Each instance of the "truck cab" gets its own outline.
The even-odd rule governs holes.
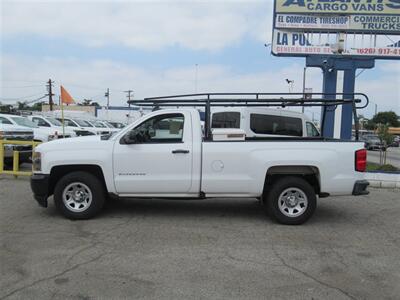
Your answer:
[[[237,108],[216,108],[212,110],[211,118],[212,120],[211,128],[236,128],[244,130],[247,138],[257,138],[278,136],[307,137],[319,137],[320,134],[314,123],[304,114],[297,112],[284,109],[254,108],[246,108],[241,107]]]
[[[11,122],[6,118],[0,115],[0,140],[21,141],[32,141],[34,137],[34,134],[32,129],[21,126],[16,125]],[[4,147],[4,163],[7,165],[12,165],[13,159],[13,151],[20,151],[19,159],[19,163],[28,162],[32,154],[32,146],[28,145],[17,145],[5,144]]]

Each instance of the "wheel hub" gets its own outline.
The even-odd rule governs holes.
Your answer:
[[[78,191],[75,193],[74,200],[78,202],[83,202],[85,198],[86,195],[85,194],[83,191]]]
[[[91,204],[92,200],[92,192],[88,186],[81,182],[73,182],[67,186],[64,190],[62,195],[64,204],[67,209],[74,212],[82,212],[88,208]]]
[[[279,197],[278,204],[279,209],[285,216],[294,218],[299,216],[303,214],[306,210],[308,205],[308,200],[305,192],[300,189],[296,187],[290,187],[283,190]]]
[[[296,196],[292,195],[286,198],[286,205],[289,207],[295,207],[298,203],[299,201]]]

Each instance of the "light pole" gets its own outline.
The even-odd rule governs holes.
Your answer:
[[[288,82],[289,93],[292,93],[293,92],[294,80],[292,80],[286,79],[287,84]]]
[[[197,88],[198,74],[198,64],[195,64],[195,92],[197,95]]]
[[[306,85],[306,73],[307,67],[304,67],[303,74],[303,99],[307,98],[306,97],[305,93]],[[306,107],[302,106],[302,112],[304,115],[305,108]]]

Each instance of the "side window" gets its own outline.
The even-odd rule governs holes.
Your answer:
[[[35,123],[40,127],[50,127],[50,125],[44,120],[40,118],[32,118],[32,121]]]
[[[0,117],[0,124],[5,124],[12,125],[12,122],[7,119],[8,118]]]
[[[132,130],[130,134],[134,135],[137,143],[178,143],[183,141],[184,116],[181,114],[166,114],[162,115],[156,116],[145,121],[141,124]]]
[[[306,122],[307,136],[310,137],[316,137],[320,136],[319,132],[318,131],[315,127],[314,124],[310,123],[311,122]]]
[[[212,128],[240,128],[240,112],[217,112],[219,113],[214,113],[212,116]]]
[[[282,116],[269,115],[259,114],[251,114],[250,119],[250,127],[253,132],[257,134],[285,135],[288,136],[303,136],[302,124],[302,120],[299,118],[288,117]]]
[[[70,121],[72,120],[64,119],[64,125],[67,126],[73,127],[77,127],[77,126],[74,122]],[[62,119],[59,119],[60,122],[62,122]]]

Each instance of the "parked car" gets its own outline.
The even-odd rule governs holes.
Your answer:
[[[120,130],[113,128],[115,127],[110,126],[103,121],[97,120],[91,120],[89,121],[88,121],[91,125],[97,129],[98,129],[101,134],[107,134],[118,131]]]
[[[75,132],[77,136],[85,136],[96,135],[97,133],[90,124],[83,123],[74,119],[68,118],[63,118],[65,119],[60,118],[56,118],[57,120],[61,122],[61,124],[64,123],[64,128],[66,128]]]
[[[363,135],[361,138],[362,142],[363,140],[365,144],[365,148],[368,150],[386,150],[386,148],[382,140],[376,135]]]
[[[120,122],[110,121],[106,121],[115,128],[120,129],[124,128],[126,125]]]
[[[288,138],[276,137],[247,141],[245,130],[238,128],[213,128],[211,135],[203,138],[199,113],[194,108],[160,110],[150,113],[113,135],[85,137],[78,139],[65,139],[39,145],[34,152],[31,185],[35,198],[41,206],[47,207],[47,197],[54,195],[55,207],[66,217],[72,219],[85,219],[93,217],[100,212],[107,197],[173,198],[192,199],[217,198],[261,198],[272,216],[283,224],[302,224],[313,215],[316,208],[317,197],[352,195],[366,195],[368,183],[363,174],[366,168],[366,151],[362,142],[346,142],[316,138],[312,140],[301,137]]]
[[[388,146],[392,147],[400,147],[400,136],[394,136],[393,143],[392,141],[391,145]]]
[[[236,108],[217,108],[212,110],[212,128],[236,128],[244,130],[248,138],[283,136],[302,137],[319,137],[320,135],[319,131],[310,119],[308,119],[306,115],[298,112],[280,109],[257,108],[240,107]]]
[[[11,124],[4,118],[0,117],[0,140],[27,141],[32,141],[34,137],[34,134],[32,130],[28,128],[12,124]],[[19,151],[19,163],[27,162],[30,160],[32,153],[32,145],[4,145],[4,163],[7,165],[12,165],[13,159],[13,151]]]
[[[29,119],[33,122],[38,126],[44,128],[48,128],[54,131],[55,135],[58,138],[63,138],[74,137],[78,135],[72,130],[67,128],[65,128],[63,130],[62,123],[55,118],[51,117],[47,117],[38,115],[27,116],[28,120]],[[64,131],[65,137],[63,134]]]
[[[40,127],[35,123],[30,120],[30,119],[16,115],[2,114],[0,114],[0,118],[4,124],[11,124],[17,126],[28,128],[34,132],[34,138],[32,138],[36,141],[42,142],[46,142],[58,138],[58,132],[52,128],[46,127]],[[69,134],[68,137],[70,137]]]

